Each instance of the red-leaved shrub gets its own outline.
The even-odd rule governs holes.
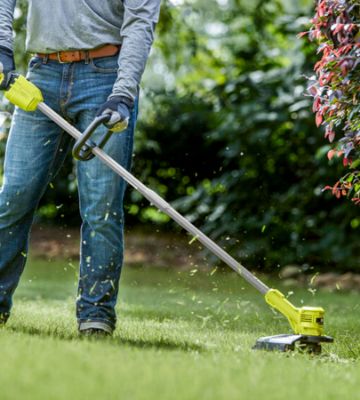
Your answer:
[[[310,31],[302,32],[299,36],[308,36],[311,41],[318,41],[318,53],[322,58],[314,65],[315,76],[311,78],[308,91],[313,98],[313,110],[316,115],[315,119],[317,127],[321,125],[325,128],[325,137],[332,145],[332,149],[328,153],[329,160],[335,156],[342,158],[344,167],[350,170],[332,186],[327,186],[337,198],[344,196],[350,197],[355,204],[360,205],[360,172],[358,168],[360,164],[360,14],[360,0],[317,0],[315,17],[311,19]]]

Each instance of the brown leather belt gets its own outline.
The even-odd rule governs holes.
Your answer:
[[[61,63],[68,63],[77,62],[85,60],[89,60],[94,58],[107,57],[116,55],[120,50],[121,45],[115,45],[109,44],[96,49],[90,50],[83,50],[61,51],[47,54],[41,53],[35,54],[39,57],[46,59],[55,60]]]

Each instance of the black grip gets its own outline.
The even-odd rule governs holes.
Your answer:
[[[91,124],[87,128],[83,133],[80,138],[76,141],[73,147],[72,154],[75,159],[82,161],[86,161],[90,160],[95,157],[91,150],[95,147],[102,148],[113,134],[110,130],[104,135],[99,144],[96,144],[94,141],[90,140],[91,137],[100,125],[109,121],[111,115],[102,115],[95,118]]]

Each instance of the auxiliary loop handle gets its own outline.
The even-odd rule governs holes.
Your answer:
[[[109,121],[111,115],[102,115],[95,118],[93,121],[83,133],[79,139],[77,139],[73,148],[72,153],[73,157],[78,160],[82,161],[86,161],[90,160],[96,156],[92,152],[93,147],[103,148],[113,133],[110,130],[104,135],[99,144],[97,144],[93,141],[90,138],[101,124]]]

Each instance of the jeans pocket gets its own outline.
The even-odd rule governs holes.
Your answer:
[[[90,68],[95,72],[102,73],[117,73],[118,69],[118,56],[111,56],[109,57],[103,57],[99,58],[91,59],[89,63]]]
[[[37,69],[41,66],[43,61],[42,58],[35,56],[31,58],[28,64],[28,70],[29,72],[33,71]]]

